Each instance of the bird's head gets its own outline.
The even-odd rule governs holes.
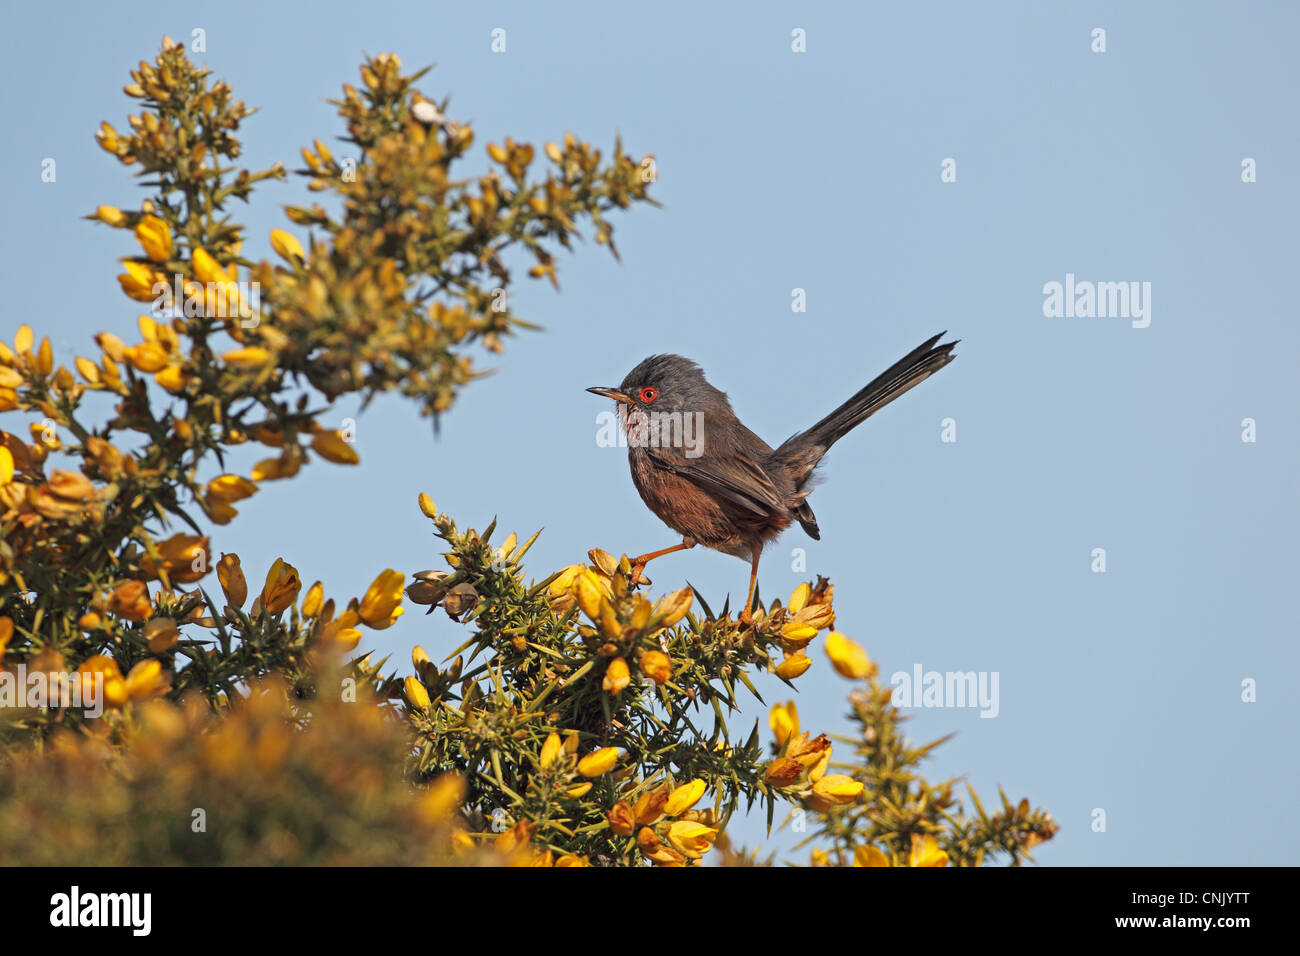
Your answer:
[[[613,399],[633,410],[665,413],[680,412],[684,413],[703,412],[715,407],[719,397],[725,403],[725,395],[709,384],[697,364],[679,355],[665,354],[648,357],[628,373],[618,388],[600,387],[587,388],[589,392]]]

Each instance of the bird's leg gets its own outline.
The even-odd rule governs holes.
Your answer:
[[[694,547],[697,543],[693,538],[685,537],[681,543],[670,547],[638,556],[631,561],[632,573],[629,584],[635,586],[639,581],[645,566],[650,560],[667,554]]]
[[[746,601],[738,619],[745,626],[753,623],[751,608],[755,590],[759,563],[762,549],[762,544],[756,544],[752,551],[752,565]]]

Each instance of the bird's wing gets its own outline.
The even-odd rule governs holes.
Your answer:
[[[674,448],[649,448],[648,452],[653,461],[660,467],[694,482],[709,491],[737,504],[758,515],[767,515],[773,512],[784,512],[786,508],[770,477],[752,458],[741,452],[690,459]]]

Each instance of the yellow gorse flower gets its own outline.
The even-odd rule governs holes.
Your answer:
[[[557,759],[562,751],[563,747],[561,737],[556,733],[552,732],[548,736],[543,746],[540,757],[540,763],[543,768],[547,767]]]
[[[258,485],[246,478],[233,474],[225,474],[209,481],[207,488],[207,493],[210,498],[220,501],[227,502],[239,501],[252,496],[258,489]]]
[[[302,603],[302,614],[304,618],[315,618],[321,613],[324,599],[322,582],[316,581],[309,589]]]
[[[136,664],[127,675],[125,679],[125,688],[128,698],[132,700],[139,700],[147,698],[164,689],[166,685],[166,680],[163,674],[161,663],[155,659],[146,659]]]
[[[363,597],[358,612],[360,620],[372,628],[379,630],[389,628],[404,612],[401,603],[404,591],[405,577],[402,573],[391,569],[385,569],[374,580]]]
[[[639,663],[640,669],[658,685],[664,684],[672,675],[672,663],[670,658],[661,651],[649,651],[640,656]]]
[[[272,359],[271,353],[262,347],[250,346],[229,351],[222,355],[222,359],[229,364],[238,368],[252,370],[261,368],[269,364]]]
[[[163,653],[176,644],[179,638],[179,631],[173,618],[161,617],[148,621],[144,628],[143,635],[152,653]]]
[[[662,627],[672,627],[681,621],[689,611],[693,601],[693,590],[689,587],[685,587],[666,596],[655,606],[653,615],[656,625]]]
[[[835,669],[842,675],[851,679],[865,679],[875,672],[875,666],[862,646],[838,632],[832,631],[826,636],[825,649]]]
[[[618,751],[617,747],[603,747],[584,757],[578,762],[578,770],[581,775],[589,778],[598,777],[609,771],[617,761]]]
[[[242,607],[248,592],[246,580],[243,574],[238,555],[233,553],[222,554],[221,558],[217,563],[217,572],[219,581],[229,606],[237,609]]]
[[[797,614],[807,604],[811,591],[810,585],[806,582],[802,582],[791,595],[787,604],[787,611],[791,614]]]
[[[351,465],[358,464],[360,460],[351,443],[346,440],[341,432],[332,430],[325,430],[314,433],[311,442],[312,449],[323,458],[334,463]]]
[[[810,806],[818,812],[824,812],[834,806],[842,806],[857,802],[864,789],[864,784],[846,775],[840,774],[824,774],[815,781],[811,792],[806,798]]]
[[[278,557],[268,572],[262,594],[263,608],[271,615],[280,613],[293,604],[301,588],[301,584],[297,570]]]
[[[948,862],[948,855],[940,849],[936,840],[933,836],[928,834],[924,835],[913,833],[911,837],[911,847],[908,864],[911,867],[939,867],[946,866]]]
[[[121,260],[126,271],[117,277],[123,291],[131,299],[144,302],[153,302],[160,293],[155,291],[155,285],[160,283],[165,287],[166,279],[149,267],[129,260]]]
[[[799,731],[799,719],[797,709],[793,700],[782,704],[774,704],[770,710],[769,717],[769,724],[778,745],[784,745],[787,740]]]
[[[164,220],[152,215],[146,215],[141,218],[135,227],[134,234],[150,260],[157,263],[164,263],[170,259],[173,251],[173,244],[170,228]]]
[[[668,797],[664,810],[665,816],[677,816],[688,810],[698,802],[705,792],[707,787],[706,782],[701,779],[695,779],[674,789]]]
[[[195,248],[191,260],[191,267],[194,275],[201,283],[225,283],[232,280],[232,276],[223,270],[215,258],[202,248]]]
[[[887,867],[891,864],[882,851],[873,846],[868,845],[855,848],[853,867]]]
[[[305,254],[303,246],[297,238],[287,231],[279,229],[273,229],[270,234],[271,244],[276,253],[284,259],[292,263],[294,259],[305,260]]]
[[[618,695],[630,682],[630,676],[626,659],[619,657],[609,661],[602,684],[603,689],[612,694]]]
[[[404,682],[404,687],[406,699],[411,706],[420,710],[428,710],[431,705],[431,700],[423,684],[415,676],[407,676]]]
[[[156,544],[160,560],[155,560],[152,555],[146,555],[141,561],[141,568],[149,577],[161,577],[164,572],[172,583],[195,583],[209,572],[209,538],[181,533]]]
[[[780,677],[786,680],[793,680],[806,672],[813,661],[801,650],[784,659],[775,669],[775,673]]]
[[[712,848],[712,843],[716,839],[718,830],[694,821],[676,821],[669,827],[668,839],[674,848],[691,859],[698,859]]]
[[[95,215],[99,220],[112,227],[121,227],[125,226],[127,220],[125,214],[119,209],[115,207],[106,205],[101,205],[97,207]]]

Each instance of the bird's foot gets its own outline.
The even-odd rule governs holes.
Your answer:
[[[631,574],[629,580],[629,587],[636,587],[642,579],[644,570],[647,562],[641,561],[638,562],[634,561],[631,567]]]
[[[754,618],[750,609],[751,608],[745,607],[738,615],[737,621],[746,627],[751,626],[754,622]]]

